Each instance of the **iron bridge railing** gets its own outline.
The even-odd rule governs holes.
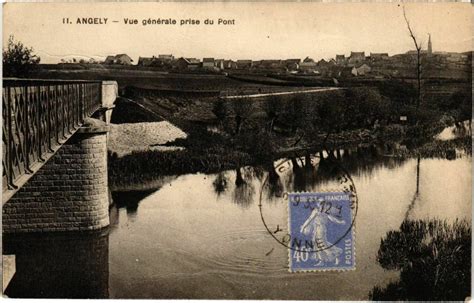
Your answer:
[[[20,79],[3,79],[2,113],[3,169],[3,193],[7,190],[16,190],[20,186],[16,183],[25,176],[34,173],[34,167],[43,162],[50,156],[84,123],[84,119],[91,116],[95,111],[101,107],[102,83],[95,81],[32,80]]]

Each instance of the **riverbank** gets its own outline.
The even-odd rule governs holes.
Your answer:
[[[167,121],[162,121],[160,122],[128,123],[120,124],[111,124],[110,129],[108,145],[109,151],[115,157],[122,157],[137,152],[157,151],[161,152],[166,151],[176,151],[184,148],[181,147],[165,146],[162,145],[179,139],[184,139],[188,136],[182,130]]]
[[[271,167],[274,159],[303,157],[309,153],[314,154],[321,152],[336,154],[340,151],[349,151],[354,149],[376,147],[382,157],[405,159],[416,157],[453,159],[471,154],[472,148],[472,140],[470,136],[465,136],[446,141],[432,139],[416,142],[407,141],[406,133],[407,127],[393,127],[374,130],[358,130],[342,132],[328,136],[324,144],[322,135],[314,140],[319,144],[307,144],[301,141],[295,145],[296,138],[286,138],[267,133],[243,134],[234,138],[224,138],[221,134],[193,132],[187,135],[171,123],[165,121],[156,123],[143,123],[114,125],[111,132],[111,139],[110,143],[112,156],[109,160],[110,185],[142,182],[154,179],[159,176],[170,176],[191,173],[214,173],[224,170],[234,169],[245,166],[256,166]]]

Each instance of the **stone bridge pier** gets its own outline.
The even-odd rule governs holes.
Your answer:
[[[102,107],[92,116],[96,118],[86,118],[83,124],[28,180],[3,206],[3,233],[13,233],[83,231],[98,230],[109,225],[109,203],[107,163],[107,136],[112,108],[118,91],[116,82],[108,81],[102,83]]]

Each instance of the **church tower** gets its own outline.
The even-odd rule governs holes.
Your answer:
[[[428,50],[427,48],[428,55],[432,55],[432,45],[431,38],[431,34],[427,34],[429,35],[428,48]]]

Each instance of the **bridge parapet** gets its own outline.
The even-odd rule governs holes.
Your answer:
[[[107,175],[107,135],[108,127],[106,122],[89,118],[95,111],[105,108],[110,109],[116,97],[111,89],[107,95],[109,105],[103,103],[103,86],[101,82],[48,82],[26,82],[4,87],[3,104],[10,107],[6,116],[4,110],[3,137],[4,151],[3,160],[4,174],[3,179],[7,186],[3,192],[3,231],[7,233],[26,232],[77,231],[101,229],[109,224],[108,209],[109,205]]]
[[[84,119],[89,117],[102,106],[102,85],[100,81],[75,81],[8,79],[3,79],[2,113],[3,171],[3,190],[2,201],[7,201],[59,148],[84,123]]]

